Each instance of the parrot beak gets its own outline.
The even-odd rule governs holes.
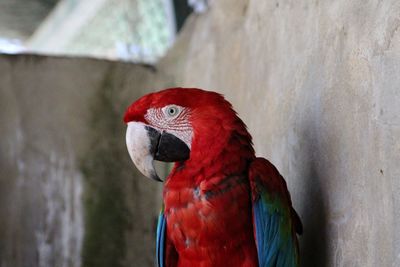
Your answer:
[[[190,155],[190,149],[184,142],[175,136],[164,131],[162,132],[143,123],[139,122],[129,122],[128,125],[126,135],[126,143],[129,154],[133,162],[140,172],[147,177],[157,181],[162,181],[157,174],[153,162],[156,160],[167,162],[171,162],[182,161],[188,159]]]

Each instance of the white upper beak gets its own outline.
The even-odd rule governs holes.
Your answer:
[[[155,170],[154,165],[154,157],[151,153],[151,141],[145,124],[140,122],[129,122],[127,126],[126,139],[126,143],[129,154],[132,160],[140,172],[147,177],[155,180],[162,181],[158,176]]]

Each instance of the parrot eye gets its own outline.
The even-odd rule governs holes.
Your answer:
[[[173,117],[177,116],[180,112],[181,110],[178,106],[172,105],[168,106],[164,108],[164,113],[169,117]]]

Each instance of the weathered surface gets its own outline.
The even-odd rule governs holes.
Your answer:
[[[304,266],[400,266],[400,30],[400,2],[395,0],[387,1],[260,1],[222,0],[212,2],[211,10],[205,14],[191,19],[174,49],[159,66],[165,73],[164,81],[166,86],[200,87],[224,93],[247,124],[253,136],[257,154],[269,158],[287,179],[295,207],[300,213],[306,230],[301,239],[301,247]]]
[[[154,70],[135,65],[84,59],[51,58],[39,56],[0,56],[0,63],[0,237],[0,267],[39,266],[153,266],[155,220],[159,207],[159,195],[157,184],[147,180],[136,172],[125,147],[125,127],[122,121],[123,112],[130,102],[142,95],[154,76]]]

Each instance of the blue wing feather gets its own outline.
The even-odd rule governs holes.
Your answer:
[[[166,221],[163,210],[159,213],[157,229],[156,246],[156,251],[157,263],[158,267],[165,267],[165,237]]]
[[[299,265],[298,249],[296,231],[301,233],[301,222],[291,205],[289,192],[287,191],[286,184],[273,165],[264,159],[257,158],[250,168],[250,172],[249,176],[252,187],[253,211],[253,222],[258,253],[259,266],[264,267],[295,267]]]
[[[284,267],[289,266],[297,266],[297,254],[295,250],[295,241],[290,234],[287,234],[287,226],[282,214],[272,205],[268,204],[262,196],[253,204],[253,209],[255,230],[258,253],[259,266],[266,267],[271,267],[280,266]]]

